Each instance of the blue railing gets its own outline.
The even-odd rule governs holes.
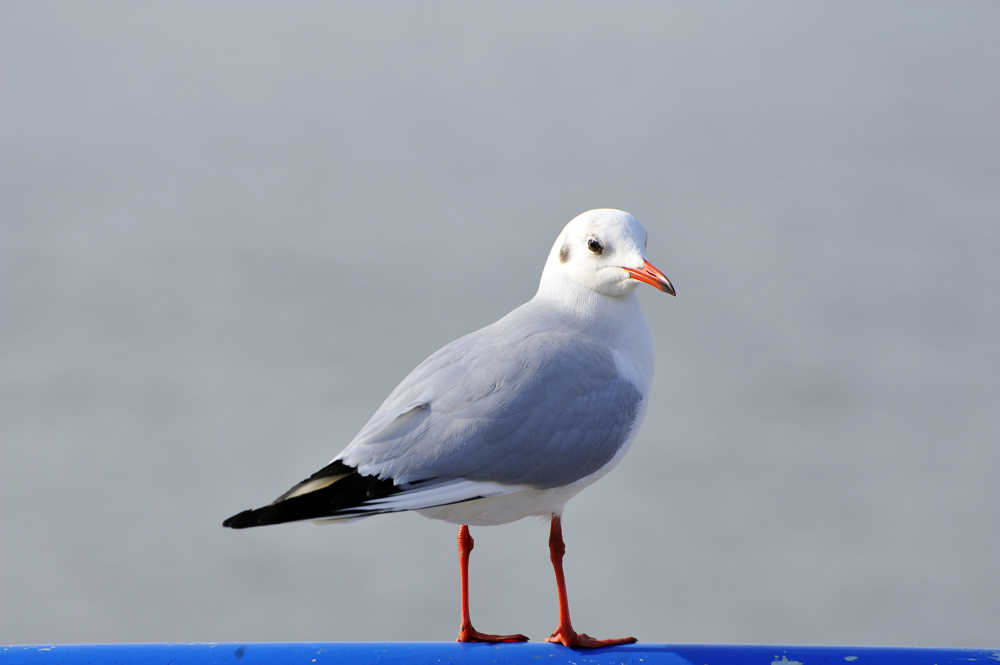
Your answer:
[[[576,651],[560,646],[542,643],[489,645],[487,644],[427,643],[263,643],[32,645],[0,646],[0,665],[201,665],[320,665],[362,663],[389,665],[439,664],[494,665],[536,664],[541,665],[932,665],[992,665],[1000,662],[1000,650],[873,647],[770,646],[637,644],[589,651]]]

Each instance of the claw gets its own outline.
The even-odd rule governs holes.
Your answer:
[[[636,637],[615,638],[599,640],[592,637],[584,633],[578,633],[571,628],[559,627],[547,638],[547,642],[558,643],[571,648],[582,649],[589,649],[629,644],[637,642]]]
[[[456,642],[483,642],[488,643],[511,642],[521,642],[528,641],[528,637],[522,634],[501,635],[482,633],[476,630],[470,625],[466,625],[461,628]]]

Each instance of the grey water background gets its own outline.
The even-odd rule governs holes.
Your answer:
[[[454,526],[404,514],[328,528],[299,524],[233,533],[218,524],[236,510],[267,501],[335,455],[402,376],[438,345],[497,318],[533,294],[546,252],[564,222],[587,207],[622,207],[638,215],[649,231],[649,256],[678,286],[675,300],[647,288],[641,295],[656,347],[656,378],[646,425],[620,468],[571,502],[565,516],[569,591],[576,627],[603,636],[634,634],[644,641],[849,643],[996,646],[1000,616],[997,255],[1000,214],[1000,7],[995,3],[347,3],[6,3],[0,21],[0,641],[452,640],[457,632],[458,592]],[[479,629],[545,637],[557,621],[544,522],[473,529],[472,613]]]

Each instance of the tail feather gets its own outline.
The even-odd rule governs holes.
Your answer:
[[[301,520],[337,517],[339,513],[345,516],[356,516],[356,511],[350,510],[363,503],[390,496],[402,490],[392,480],[362,475],[354,468],[335,461],[296,485],[269,505],[243,511],[228,518],[223,522],[222,526],[239,529]],[[366,513],[371,514],[384,511],[380,510]]]

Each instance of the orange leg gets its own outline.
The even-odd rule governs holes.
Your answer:
[[[467,525],[461,525],[458,534],[458,547],[460,566],[461,600],[461,624],[457,642],[514,642],[527,641],[528,637],[522,634],[500,635],[481,633],[473,628],[470,617],[468,595],[468,567],[470,554],[474,546],[474,542]]]
[[[570,618],[567,594],[562,563],[565,552],[565,545],[562,537],[561,520],[560,516],[553,514],[551,521],[549,542],[550,556],[554,569],[556,580],[559,603],[559,626],[546,640],[574,648],[595,648],[634,643],[638,640],[634,637],[618,638],[601,640],[595,639],[584,633],[577,633],[573,628]]]

